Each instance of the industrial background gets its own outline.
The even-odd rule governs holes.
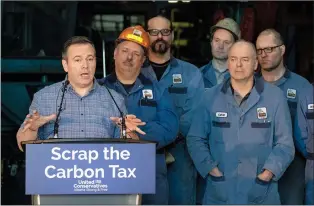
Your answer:
[[[25,185],[24,154],[18,151],[16,143],[16,133],[28,111],[34,92],[46,85],[63,80],[65,76],[61,63],[61,49],[65,40],[74,35],[84,35],[93,40],[97,48],[97,66],[96,77],[100,78],[113,70],[113,56],[114,42],[120,32],[128,26],[139,24],[144,25],[148,17],[161,11],[166,12],[173,22],[175,37],[173,45],[173,55],[178,58],[192,63],[199,67],[207,63],[211,58],[209,35],[209,28],[222,18],[227,17],[233,18],[240,24],[243,38],[254,42],[258,33],[267,28],[276,28],[283,36],[287,47],[285,59],[285,63],[289,69],[303,76],[313,83],[313,66],[314,62],[313,47],[313,2],[250,2],[246,1],[234,2],[159,1],[130,2],[125,1],[109,2],[74,2],[33,2],[1,1],[1,123],[1,157],[2,161],[1,174],[1,204],[31,204],[31,198],[25,195]]]

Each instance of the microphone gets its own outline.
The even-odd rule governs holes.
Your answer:
[[[61,113],[63,104],[64,96],[66,92],[68,84],[70,83],[67,77],[66,78],[66,79],[61,89],[62,90],[62,94],[61,101],[59,106],[57,115],[56,120],[54,126],[54,137],[52,138],[58,138],[59,121],[59,117]]]
[[[125,117],[123,113],[117,104],[113,96],[110,91],[104,83],[99,84],[102,85],[106,88],[109,93],[111,97],[114,102],[114,103],[118,110],[122,119],[121,124],[122,133],[122,137],[123,139],[127,139],[126,132],[126,128]]]

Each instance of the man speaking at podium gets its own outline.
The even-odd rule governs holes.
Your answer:
[[[116,92],[99,85],[94,76],[96,68],[96,53],[94,45],[87,37],[76,36],[69,39],[64,45],[62,53],[62,64],[67,76],[65,80],[46,87],[34,94],[33,100],[29,109],[29,113],[21,127],[17,133],[17,143],[22,152],[21,142],[24,141],[40,139],[47,139],[52,137],[59,138],[119,138],[120,134],[120,130],[117,124],[120,120],[121,115],[126,114],[126,109],[124,103],[124,99]],[[146,124],[133,115],[127,115],[125,122],[128,131],[136,131],[142,134],[146,134],[137,127]]]
[[[157,142],[156,169],[156,194],[152,195],[143,195],[143,204],[148,205],[156,204],[161,205],[168,204],[168,192],[167,169],[164,148],[175,140],[179,129],[179,120],[174,105],[170,96],[168,90],[160,88],[157,84],[146,78],[141,72],[141,68],[146,58],[148,48],[150,44],[148,35],[144,29],[140,26],[128,27],[121,33],[116,41],[116,47],[114,51],[115,69],[113,73],[100,81],[101,84],[104,84],[108,87],[123,95],[125,99],[128,112],[134,114],[147,124],[141,128],[147,135],[135,134],[137,133],[130,134],[129,138],[138,139],[149,140]]]

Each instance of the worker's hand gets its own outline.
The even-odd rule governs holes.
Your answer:
[[[215,177],[219,177],[223,176],[223,175],[218,168],[219,167],[216,167],[212,169],[209,173],[210,175]]]
[[[265,170],[260,174],[258,176],[259,179],[263,181],[269,182],[273,177],[274,176],[272,172],[266,169],[267,170]]]
[[[42,116],[37,112],[39,111],[34,110],[32,114],[28,114],[26,117],[26,119],[23,124],[24,124],[22,131],[23,132],[27,131],[28,129],[32,131],[38,131],[39,127],[43,126],[43,125],[52,120],[54,120],[56,119],[56,115],[54,114],[47,116]]]
[[[135,131],[139,133],[140,134],[144,135],[147,134],[138,127],[138,126],[142,126],[146,124],[147,123],[143,122],[134,115],[126,115],[125,122],[127,130],[127,132],[131,132]],[[110,117],[111,120],[121,127],[122,119],[118,117]]]

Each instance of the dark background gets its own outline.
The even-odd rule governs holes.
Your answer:
[[[137,2],[133,1],[101,2],[57,2],[33,2],[1,1],[1,122],[2,192],[1,204],[30,204],[30,196],[25,196],[24,169],[24,156],[17,148],[15,135],[26,114],[34,93],[44,86],[63,79],[65,74],[62,68],[60,59],[63,43],[70,37],[74,35],[85,35],[92,39],[96,46],[98,59],[96,77],[102,77],[104,73],[104,64],[108,75],[112,70],[114,41],[122,30],[129,26],[139,24],[144,26],[148,17],[161,11],[165,12],[174,23],[175,39],[172,51],[174,56],[192,63],[199,67],[207,63],[211,58],[209,36],[209,28],[216,23],[218,19],[224,16],[234,18],[241,26],[245,39],[254,42],[259,32],[267,28],[274,28],[280,32],[285,39],[286,47],[285,63],[289,69],[303,76],[313,83],[313,65],[314,61],[313,50],[313,2],[234,2],[195,2],[197,1],[170,3],[166,1],[147,1]],[[247,33],[247,22],[250,26]]]

